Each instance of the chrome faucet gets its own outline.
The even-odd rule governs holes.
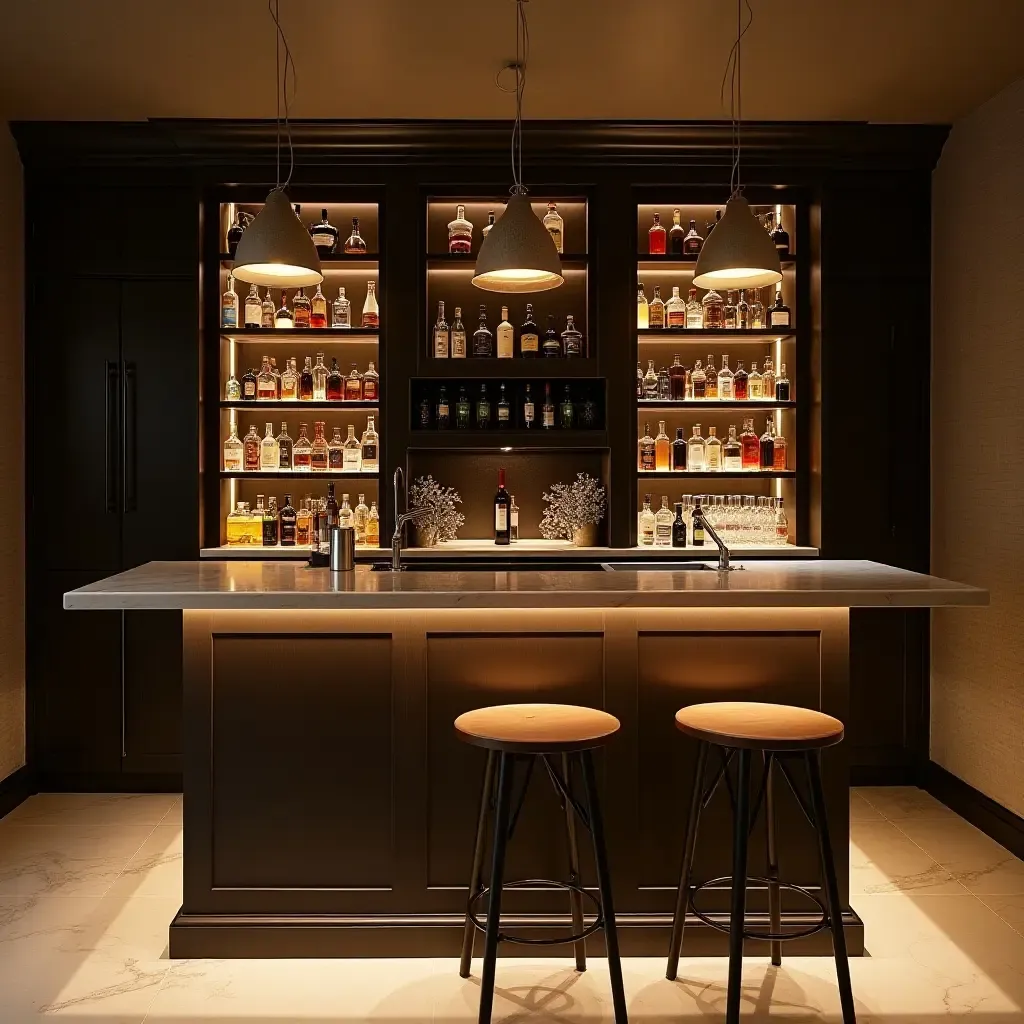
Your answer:
[[[402,572],[401,555],[405,523],[422,518],[429,511],[423,508],[403,511],[399,511],[402,504],[399,498],[399,492],[400,480],[403,497],[405,492],[404,475],[401,467],[397,467],[394,473],[393,480],[395,519],[395,529],[392,539],[392,545],[391,572]]]
[[[702,507],[698,504],[691,515],[694,525],[699,521],[703,528],[711,537],[717,546],[719,553],[718,571],[725,572],[742,568],[742,566],[731,565],[729,549],[711,525],[706,516]]]

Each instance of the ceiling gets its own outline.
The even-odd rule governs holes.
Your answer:
[[[153,117],[266,117],[274,115],[274,28],[262,0],[5,0],[3,19],[3,60],[0,64],[0,119],[131,119]],[[755,20],[745,39],[743,115],[753,120],[953,121],[1024,74],[1024,0],[751,0]],[[511,116],[514,100],[494,87],[495,74],[514,54],[514,0],[279,0],[298,71],[298,89],[291,113],[300,118],[501,118]],[[523,112],[527,118],[719,119],[727,114],[718,93],[735,26],[733,0],[531,0],[528,6],[532,48]]]

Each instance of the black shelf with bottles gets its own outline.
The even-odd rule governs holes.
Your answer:
[[[431,378],[454,378],[453,370],[465,366],[467,378],[476,377],[486,378],[489,383],[499,383],[504,379],[549,379],[596,378],[599,372],[597,360],[589,358],[518,358],[507,359],[466,357],[466,359],[428,359],[419,367],[419,376]]]
[[[654,411],[670,411],[676,409],[703,409],[713,412],[720,409],[736,410],[741,409],[764,410],[797,408],[797,401],[778,401],[769,399],[739,400],[722,400],[712,399],[675,400],[667,399],[637,399],[638,408]]]
[[[367,472],[359,471],[335,471],[331,470],[303,472],[274,470],[242,471],[235,472],[220,470],[219,475],[222,480],[258,480],[265,479],[269,480],[280,479],[301,482],[305,481],[347,479],[355,480],[374,481],[378,478],[378,471]]]
[[[220,337],[230,340],[250,342],[263,338],[283,339],[300,343],[314,338],[332,343],[343,343],[349,340],[357,340],[365,344],[368,339],[377,339],[380,335],[380,329],[360,328],[345,329],[333,328],[260,328],[244,329],[221,327]]]
[[[543,451],[552,449],[571,450],[606,449],[608,445],[608,433],[602,429],[587,430],[537,427],[529,430],[492,428],[482,429],[475,426],[460,429],[453,426],[447,429],[420,429],[412,431],[410,449],[449,449],[461,451],[498,452],[513,450],[519,452],[534,450]]]
[[[699,257],[699,253],[690,255],[682,254],[649,254],[637,253],[637,263],[656,263],[660,265],[668,265],[677,264],[683,267],[694,267]],[[780,257],[780,262],[783,267],[794,267],[797,262],[797,254],[792,253]]]
[[[474,269],[478,252],[467,253],[427,252],[426,257],[428,265],[432,263],[442,264],[459,267],[468,270]],[[585,266],[590,259],[587,253],[560,253],[560,262],[565,265]]]
[[[637,470],[637,477],[640,482],[646,479],[679,479],[694,478],[717,479],[770,479],[775,478],[784,479],[795,478],[797,474],[795,470],[751,470],[729,471],[722,470],[710,471],[668,470],[645,471]]]
[[[221,400],[219,404],[221,409],[243,410],[256,412],[261,410],[269,412],[276,410],[315,410],[319,411],[336,409],[341,410],[360,410],[373,411],[381,406],[379,400],[326,400],[322,401],[298,400],[259,400],[253,401],[241,400],[235,401]]]

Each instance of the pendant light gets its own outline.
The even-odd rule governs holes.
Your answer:
[[[295,65],[280,21],[279,0],[268,0],[268,6],[276,27],[275,45],[276,53],[275,73],[277,93],[276,183],[262,209],[245,229],[237,246],[232,270],[234,278],[247,283],[284,288],[295,288],[315,285],[324,281],[320,260],[311,236],[294,212],[285,190],[290,183],[294,169],[294,153],[289,120],[289,100],[288,77],[290,64],[293,87],[295,79]],[[281,183],[281,113],[282,95],[284,107],[284,122],[289,146],[289,171],[286,181]],[[282,43],[285,55],[283,79],[280,73],[280,55]]]
[[[524,0],[516,0],[516,98],[516,114],[512,138],[512,167],[514,183],[510,191],[511,197],[503,213],[483,240],[476,263],[473,284],[483,290],[495,292],[526,293],[550,290],[564,283],[560,259],[553,238],[533,211],[522,181],[522,99],[526,78],[526,66],[529,53],[529,39]]]
[[[721,220],[707,238],[697,260],[693,281],[694,286],[706,289],[720,289],[758,287],[775,284],[782,280],[780,259],[772,239],[756,219],[742,193],[740,169],[742,113],[741,102],[741,59],[742,39],[754,19],[748,0],[737,0],[737,38],[730,52],[725,75],[731,74],[730,114],[732,129],[732,152],[731,193]],[[746,27],[742,26],[742,7],[745,2],[750,15]]]

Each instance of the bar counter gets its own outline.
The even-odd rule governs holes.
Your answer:
[[[452,721],[473,707],[510,702],[575,703],[606,709],[623,727],[597,759],[623,954],[663,956],[667,949],[696,745],[675,730],[673,716],[680,706],[715,699],[771,701],[813,707],[847,721],[849,690],[849,608],[984,605],[986,591],[866,561],[757,560],[736,571],[586,563],[563,570],[500,568],[382,572],[365,565],[342,575],[292,562],[154,562],[65,594],[66,609],[181,609],[184,628],[184,901],[169,930],[172,957],[445,956],[458,954],[483,766],[482,753],[457,741]],[[566,878],[562,811],[545,778],[534,778],[509,851],[508,878]],[[850,953],[864,952],[863,927],[849,898],[849,781],[845,743],[824,752],[824,784]],[[815,892],[820,887],[814,837],[790,793],[777,805],[782,877]],[[506,894],[507,929],[541,938],[566,931],[566,893],[518,889]],[[731,824],[728,797],[721,786],[702,819],[695,879],[729,874]],[[727,938],[693,918],[687,922],[685,955],[724,954]],[[783,899],[783,928],[806,929],[816,909],[805,898],[788,892]],[[765,875],[763,815],[751,837],[750,875]],[[831,955],[830,938],[821,933],[798,941],[794,953]],[[748,900],[749,924],[764,923],[767,893],[755,885]],[[703,896],[712,918],[727,914],[728,890],[711,887]],[[566,954],[562,946],[508,946],[501,955]],[[595,885],[592,860],[583,856],[584,884]]]

